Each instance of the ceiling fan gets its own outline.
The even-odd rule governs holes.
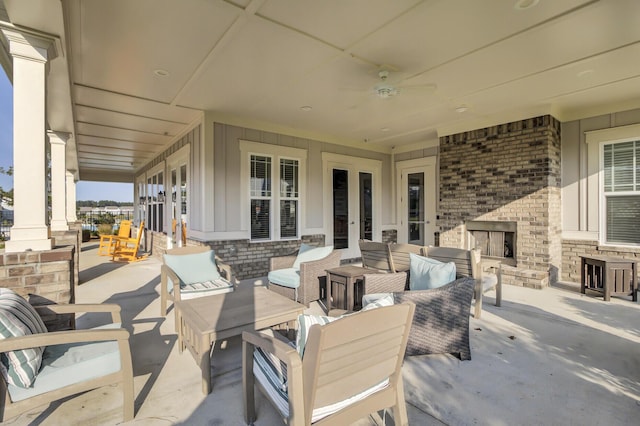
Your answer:
[[[378,70],[378,75],[380,82],[373,87],[373,92],[378,98],[385,99],[391,98],[400,94],[402,90],[407,89],[413,90],[414,89],[421,89],[430,91],[434,91],[436,88],[436,84],[426,84],[411,86],[394,84],[389,81],[389,71],[384,69]]]

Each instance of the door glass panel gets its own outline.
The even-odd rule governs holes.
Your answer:
[[[373,240],[373,220],[372,197],[372,173],[359,172],[360,194],[360,227],[359,238],[362,239]]]
[[[187,166],[183,164],[180,168],[180,173],[181,179],[180,177],[181,199],[181,213],[183,222],[186,222],[187,208]]]
[[[424,172],[408,174],[408,192],[407,196],[408,204],[408,215],[407,219],[408,229],[408,242],[412,244],[424,245],[425,221],[425,215],[424,208],[425,204],[424,191]]]
[[[165,232],[163,227],[164,223],[164,211],[165,191],[164,187],[163,172],[159,172],[157,180],[157,188],[158,192],[157,199],[157,212],[156,225],[155,230],[158,232]]]
[[[344,249],[349,247],[349,236],[348,232],[349,228],[348,183],[348,170],[333,169],[333,216],[334,220],[333,227],[333,240],[335,249]]]
[[[178,240],[177,232],[179,231],[177,228],[177,220],[178,216],[177,205],[177,174],[176,169],[172,169],[170,173],[171,177],[170,176],[171,182],[170,181],[171,195],[170,201],[171,209],[171,216],[172,236],[172,240],[173,244],[176,244]]]

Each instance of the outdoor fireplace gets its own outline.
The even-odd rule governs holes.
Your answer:
[[[516,266],[517,262],[516,256],[517,240],[517,222],[493,221],[471,221],[466,223],[469,240],[469,247],[474,248],[479,250],[483,258],[497,259],[508,265]]]

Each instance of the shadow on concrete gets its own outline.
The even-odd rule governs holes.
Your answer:
[[[567,316],[550,312],[545,309],[515,302],[503,301],[503,307],[487,306],[492,317],[471,322],[472,363],[461,363],[441,358],[425,360],[415,357],[407,361],[405,371],[411,378],[405,387],[410,401],[448,424],[472,424],[479,419],[485,424],[632,424],[637,415],[640,390],[640,361],[636,355],[638,346],[638,322],[629,321],[638,315],[638,309],[616,305],[605,306],[570,296],[559,298],[560,303],[554,302],[557,309],[568,305]],[[580,318],[592,320],[606,327],[598,327],[589,321],[582,322]]]
[[[107,274],[126,265],[126,263],[108,261],[108,262],[101,263],[86,269],[79,271],[78,285],[85,283]]]

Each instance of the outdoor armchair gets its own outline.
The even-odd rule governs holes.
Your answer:
[[[320,281],[326,281],[326,270],[339,267],[340,265],[341,253],[333,250],[333,246],[317,247],[302,244],[298,253],[286,256],[271,257],[268,278],[268,289],[307,306],[313,301],[320,299]]]
[[[495,288],[496,293],[495,306],[501,306],[502,292],[501,266],[500,262],[495,262],[487,263],[487,268],[493,271],[484,271],[480,255],[476,250],[469,250],[447,247],[430,247],[423,247],[423,255],[441,262],[454,262],[456,266],[456,278],[471,277],[476,281],[474,292],[475,305],[474,316],[477,320],[481,317],[483,293]]]
[[[410,268],[410,255],[411,253],[419,255],[422,253],[422,246],[411,244],[391,243],[389,247],[392,268],[394,272],[409,272]]]
[[[470,277],[459,278],[441,287],[425,290],[412,290],[404,291],[406,273],[393,273],[391,274],[365,274],[363,278],[365,293],[363,306],[387,296],[392,296],[394,304],[412,301],[416,306],[406,351],[407,356],[430,354],[456,354],[462,360],[470,360],[469,327],[470,314],[469,309],[473,295],[476,280]]]
[[[173,302],[199,297],[230,292],[234,291],[235,285],[230,266],[222,262],[208,246],[186,246],[168,250],[163,257],[163,263],[161,267],[161,292],[160,307],[162,316],[166,316],[168,309],[167,305],[169,300]],[[178,312],[174,308],[176,317],[175,327],[179,324]]]
[[[361,253],[362,267],[375,269],[386,272],[391,272],[393,269],[390,256],[389,245],[388,243],[377,242],[366,240],[359,240],[359,248]]]
[[[245,412],[245,421],[249,424],[255,420],[254,390],[255,384],[277,409],[288,425],[298,425],[351,424],[372,413],[392,407],[395,425],[408,425],[402,378],[402,365],[414,308],[412,302],[391,306],[381,307],[345,316],[320,326],[320,320],[332,321],[328,318],[300,315],[297,345],[289,344],[276,333],[254,332],[243,332],[243,388]]]
[[[39,406],[76,394],[105,386],[116,384],[123,388],[123,421],[130,421],[134,415],[134,397],[132,365],[128,331],[121,328],[120,307],[112,304],[47,305],[34,308],[23,298],[11,290],[2,288],[0,294],[0,354],[9,367],[0,378],[0,422]],[[58,314],[73,314],[81,312],[102,312],[111,314],[111,324],[86,330],[76,330],[48,332],[38,313],[43,315]]]

